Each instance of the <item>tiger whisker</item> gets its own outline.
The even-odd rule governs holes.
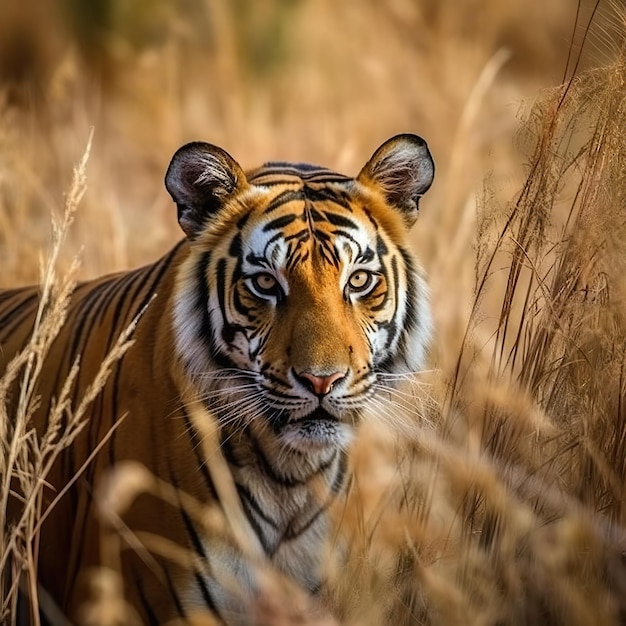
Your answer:
[[[400,432],[404,435],[414,438],[420,434],[423,430],[424,422],[428,424],[428,420],[424,420],[424,414],[417,410],[413,410],[412,414],[420,419],[421,424],[414,421],[406,419],[406,407],[398,404],[392,401],[385,400],[375,396],[371,401],[370,406],[378,410],[374,413],[372,410],[368,411],[368,416],[381,420],[395,432]],[[392,411],[395,407],[399,412]]]
[[[216,396],[222,395],[226,396],[230,396],[233,394],[227,393],[231,390],[216,390],[216,393],[208,393],[208,392],[187,398],[178,405],[166,416],[167,418],[180,419],[184,418],[185,414],[184,410],[186,405],[193,403],[197,403],[205,405],[207,401],[212,399],[215,400]],[[221,408],[235,403],[239,403],[251,396],[247,394],[240,398],[233,398],[231,402],[227,405],[221,404]]]
[[[421,375],[434,373],[439,370],[433,369],[424,369],[422,370],[411,371],[395,372],[377,372],[377,376],[381,378],[402,379],[411,379],[417,376]]]
[[[413,392],[414,391],[409,392],[379,383],[378,382],[375,386],[376,391],[387,393],[399,399],[407,401],[409,400],[416,401],[422,401],[426,399],[436,404],[436,401],[434,397],[423,389],[420,389],[419,393]]]

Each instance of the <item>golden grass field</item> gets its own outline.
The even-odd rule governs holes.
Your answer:
[[[248,168],[270,159],[309,161],[355,175],[377,145],[397,132],[415,132],[429,141],[437,167],[435,183],[423,201],[413,240],[429,276],[436,330],[430,370],[407,382],[395,397],[395,412],[372,413],[352,451],[355,478],[345,506],[337,510],[337,541],[348,545],[345,564],[330,549],[324,602],[330,614],[313,618],[280,610],[280,589],[260,624],[433,625],[615,624],[626,623],[626,217],[626,21],[619,5],[608,0],[484,0],[412,0],[332,2],[328,0],[93,2],[88,10],[78,1],[10,0],[0,6],[0,285],[11,286],[37,281],[50,243],[51,215],[61,216],[69,189],[69,205],[77,204],[83,183],[72,184],[72,173],[94,128],[84,194],[62,246],[57,264],[57,285],[79,255],[78,279],[153,261],[181,237],[173,205],[161,181],[172,153],[184,142],[200,138],[223,147]],[[1,483],[6,488],[12,438],[0,385]],[[17,549],[8,560],[9,529],[3,524],[1,568],[24,566]],[[13,596],[4,588],[3,615],[8,616]]]

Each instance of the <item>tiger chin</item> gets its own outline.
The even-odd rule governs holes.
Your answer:
[[[431,332],[427,290],[419,265],[411,251],[407,235],[418,214],[418,201],[433,182],[434,164],[424,139],[403,133],[382,144],[355,178],[307,164],[271,162],[246,173],[225,150],[199,141],[182,146],[173,156],[165,178],[185,238],[158,262],[140,269],[79,284],[73,295],[68,318],[49,355],[40,387],[42,403],[34,418],[39,429],[45,428],[47,410],[79,353],[83,363],[73,396],[79,399],[116,337],[140,311],[146,309],[135,331],[135,344],[118,363],[91,409],[87,427],[48,477],[53,489],[62,489],[103,437],[107,440],[81,480],[74,483],[43,526],[39,567],[41,583],[64,611],[76,616],[83,596],[76,583],[83,571],[101,564],[99,524],[92,495],[100,477],[119,460],[136,460],[165,482],[202,502],[223,507],[219,479],[210,472],[212,454],[223,458],[249,530],[265,560],[311,593],[319,587],[322,549],[328,529],[326,510],[347,484],[347,449],[363,412],[375,396],[380,376],[420,371]],[[137,536],[161,536],[192,551],[206,566],[191,572],[158,554],[147,560],[134,545],[125,545],[121,567],[125,596],[142,623],[157,623],[184,618],[206,608],[227,624],[254,623],[255,578],[243,555],[196,526],[184,509],[146,493],[124,514],[124,526]],[[29,338],[38,303],[36,287],[0,292],[0,375]],[[203,450],[207,418],[218,426],[217,446],[208,455]]]

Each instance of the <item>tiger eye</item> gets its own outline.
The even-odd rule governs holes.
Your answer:
[[[269,295],[273,296],[278,294],[280,290],[279,284],[276,278],[271,274],[264,272],[251,276],[251,282],[254,289],[261,295]]]
[[[349,277],[348,284],[352,291],[359,292],[366,290],[370,286],[373,279],[373,275],[371,273],[364,270],[358,270]]]
[[[271,290],[275,287],[277,282],[275,278],[269,274],[260,274],[254,277],[255,284],[260,290],[265,291]]]

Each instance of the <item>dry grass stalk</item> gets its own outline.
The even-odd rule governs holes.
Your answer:
[[[9,620],[15,624],[19,586],[30,599],[33,624],[39,624],[39,607],[37,581],[37,564],[39,528],[64,491],[60,493],[47,508],[43,508],[42,496],[46,487],[46,478],[60,453],[72,443],[85,425],[87,410],[104,385],[113,366],[132,344],[131,336],[138,319],[121,335],[76,406],[70,404],[71,391],[80,366],[79,360],[73,365],[53,406],[49,407],[48,427],[45,432],[38,432],[30,420],[39,404],[37,388],[47,354],[65,320],[74,284],[73,277],[78,265],[76,261],[62,278],[56,275],[58,258],[79,204],[86,190],[86,167],[92,140],[91,134],[84,155],[75,170],[73,181],[66,199],[64,215],[60,224],[53,220],[52,249],[42,271],[42,291],[38,311],[29,343],[9,364],[0,384],[0,474],[2,481],[0,488],[0,509],[6,513],[10,498],[19,498],[22,502],[21,512],[16,520],[3,520],[0,538],[0,621]],[[9,395],[18,388],[20,392],[14,415],[8,413]]]

